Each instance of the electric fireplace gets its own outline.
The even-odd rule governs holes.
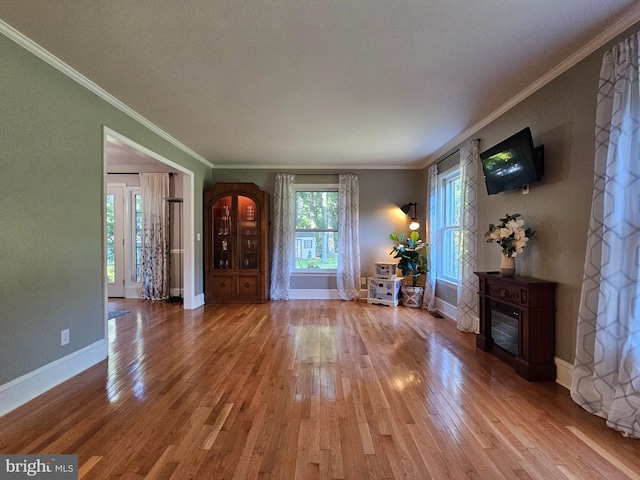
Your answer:
[[[531,381],[556,381],[555,354],[555,299],[556,283],[522,276],[504,277],[497,272],[475,272],[479,280],[479,307],[479,332],[476,337],[477,347],[492,354],[513,367],[517,374]]]

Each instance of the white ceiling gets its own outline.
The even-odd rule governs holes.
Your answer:
[[[523,96],[640,18],[639,2],[632,0],[363,0],[167,0],[105,1],[69,0],[1,0],[1,19],[217,167],[384,168],[418,168],[440,155]]]

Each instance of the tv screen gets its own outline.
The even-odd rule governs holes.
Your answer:
[[[530,184],[540,180],[542,173],[542,148],[534,149],[530,128],[528,127],[519,132],[484,152],[480,154],[487,190],[489,195],[513,189],[523,188]]]

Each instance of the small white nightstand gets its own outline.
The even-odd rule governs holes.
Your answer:
[[[400,301],[400,291],[403,277],[399,277],[390,279],[386,279],[373,277],[368,277],[368,296],[367,303],[372,304],[379,304],[393,306],[397,306]]]

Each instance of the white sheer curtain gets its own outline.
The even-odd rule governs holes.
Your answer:
[[[477,278],[474,273],[477,267],[478,213],[478,206],[477,199],[479,154],[478,150],[479,140],[471,140],[460,148],[461,203],[460,224],[461,235],[459,246],[459,264],[460,272],[457,293],[457,328],[462,331],[469,332],[474,332],[478,329],[477,294]]]
[[[425,287],[422,307],[431,310],[435,310],[435,291],[436,279],[437,227],[438,201],[438,170],[437,165],[433,164],[428,171],[428,206],[427,239],[428,270],[425,281]]]
[[[161,300],[169,297],[168,273],[169,263],[168,253],[169,249],[168,237],[169,233],[168,218],[168,207],[166,199],[169,195],[169,173],[140,173],[140,183],[142,199],[142,215],[143,229],[142,233],[141,268],[142,299]]]
[[[294,256],[295,238],[295,174],[275,174],[274,203],[273,244],[270,290],[270,299],[275,300],[289,300],[291,262]]]
[[[359,228],[359,187],[358,176],[351,174],[340,174],[339,179],[338,204],[338,249],[337,272],[337,286],[340,297],[344,300],[356,300],[360,298],[360,273]]]
[[[575,365],[570,393],[574,401],[590,412],[607,419],[607,425],[622,432],[626,435],[640,438],[640,281],[640,84],[638,78],[640,33],[622,42],[604,55],[600,76],[596,116],[596,141],[594,187],[577,332]]]

